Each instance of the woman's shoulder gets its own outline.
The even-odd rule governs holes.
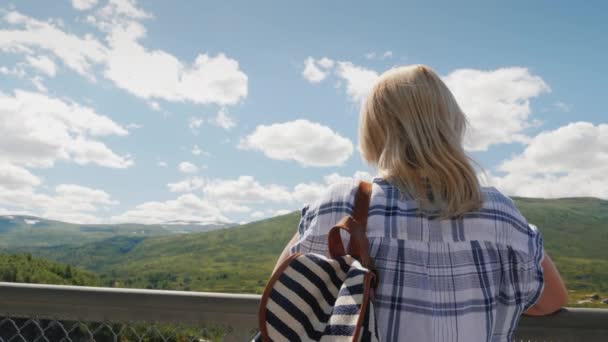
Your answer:
[[[491,218],[496,224],[504,229],[509,227],[509,234],[505,234],[509,239],[509,244],[517,249],[527,253],[535,253],[539,244],[542,245],[542,238],[539,229],[533,224],[529,223],[527,219],[519,210],[514,200],[504,194],[494,187],[482,187],[483,204],[480,213],[486,217]]]
[[[358,180],[352,179],[350,180],[341,180],[334,182],[327,186],[319,197],[316,201],[312,202],[310,206],[318,208],[331,204],[341,203],[345,205],[352,204],[353,199],[360,181]]]
[[[300,235],[313,236],[327,234],[326,230],[330,228],[343,216],[351,214],[354,200],[354,196],[359,183],[358,181],[341,180],[328,185],[317,198],[317,199],[305,205],[301,212],[301,218],[298,230]]]
[[[352,210],[354,199],[360,180],[356,179],[341,179],[328,185],[314,201],[308,203],[302,210],[302,215],[314,215],[314,216],[326,214],[334,212],[344,213]]]
[[[481,186],[482,202],[482,209],[489,209],[500,210],[505,212],[519,217],[520,216],[523,218],[514,201],[508,196],[504,194],[496,188],[492,186]]]

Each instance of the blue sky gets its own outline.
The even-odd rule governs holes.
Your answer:
[[[590,196],[608,198],[608,123],[604,100],[607,89],[603,75],[607,75],[605,35],[608,25],[602,16],[608,8],[601,2],[584,6],[563,2],[438,2],[328,3],[156,1],[102,0],[57,1],[47,9],[34,0],[14,2],[0,8],[0,214],[26,213],[77,222],[161,222],[173,220],[248,221],[291,211],[316,198],[329,184],[348,177],[365,178],[376,173],[362,162],[356,149],[358,106],[378,75],[394,66],[420,63],[430,65],[443,77],[472,123],[465,147],[486,173],[484,181],[510,195],[541,197]]]

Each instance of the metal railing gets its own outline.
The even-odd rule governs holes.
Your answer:
[[[191,292],[48,285],[8,283],[0,282],[0,341],[161,341],[245,341],[256,330],[259,295]],[[568,308],[552,316],[540,317],[523,317],[518,328],[516,340],[531,341],[608,341],[608,309],[582,309]]]

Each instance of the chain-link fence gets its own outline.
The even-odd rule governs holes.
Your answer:
[[[178,342],[195,341],[245,341],[254,334],[257,323],[259,296],[254,295],[130,289],[105,288],[51,285],[4,283],[0,282],[0,342],[46,341],[51,342],[62,341],[122,341],[174,341]]]
[[[94,322],[72,321],[31,318],[1,317],[0,322],[0,342],[6,342],[10,341],[27,342],[33,341],[40,342],[44,341],[49,342],[125,342],[129,341],[146,342],[186,342],[223,341],[230,332],[229,328],[222,327],[196,328],[178,325],[117,322]]]

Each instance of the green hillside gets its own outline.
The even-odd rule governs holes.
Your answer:
[[[148,238],[117,237],[85,245],[81,247],[67,246],[27,249],[39,256],[95,271],[103,274],[102,282],[118,286],[148,288],[198,290],[228,292],[260,292],[278,255],[295,231],[300,214],[294,213],[233,228],[213,231],[207,233],[185,234]]]
[[[575,303],[589,293],[596,292],[603,294],[602,298],[608,297],[608,201],[592,198],[570,198],[546,200],[547,199],[514,198],[518,207],[530,223],[536,224],[542,232],[546,249],[554,260],[565,279],[570,290],[570,302]]]
[[[299,218],[299,212],[247,224],[238,227],[204,233],[185,234],[153,237],[115,237],[78,247],[68,246],[28,249],[37,255],[99,272],[103,283],[117,286],[231,292],[247,292],[260,293],[279,254],[296,229]],[[515,198],[516,204],[531,223],[536,224],[543,233],[546,248],[558,265],[573,292],[571,294],[573,303],[587,293],[597,292],[604,296],[608,295],[608,207],[608,201],[586,198],[548,200],[543,199]]]
[[[100,282],[98,276],[93,272],[82,270],[72,266],[58,263],[35,257],[29,254],[0,254],[0,281],[11,282],[49,284],[66,285],[99,286]]]

